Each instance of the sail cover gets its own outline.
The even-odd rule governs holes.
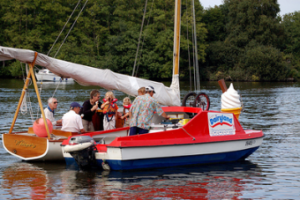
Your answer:
[[[35,64],[44,67],[48,69],[52,72],[64,78],[72,78],[82,85],[99,86],[104,88],[108,90],[118,90],[132,96],[137,96],[137,90],[141,87],[145,87],[149,85],[153,86],[156,92],[153,97],[157,100],[160,104],[168,106],[180,106],[180,93],[178,87],[179,83],[179,79],[178,75],[173,76],[171,87],[166,87],[161,83],[149,80],[134,77],[113,72],[108,69],[100,69],[65,61],[53,58],[38,52],[38,55]],[[5,47],[0,46],[0,61],[15,59],[20,61],[24,63],[29,63],[33,62],[34,58],[35,51],[30,50],[13,48]]]

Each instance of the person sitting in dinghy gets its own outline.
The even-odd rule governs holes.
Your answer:
[[[81,107],[79,103],[75,102],[74,102],[70,104],[70,111],[65,114],[64,115],[62,118],[62,131],[75,132],[80,133],[84,133],[85,131],[83,127],[82,120],[79,114]]]
[[[113,93],[112,91],[108,91],[106,94],[104,100],[103,98],[104,103],[101,105],[101,109],[103,109],[104,118],[103,121],[103,126],[104,130],[108,130],[115,129],[116,127],[116,116],[118,109],[118,107],[116,103],[117,99],[115,98]]]
[[[170,117],[163,111],[161,107],[153,97],[153,96],[155,92],[154,87],[150,86],[149,86],[147,87],[146,88],[146,93],[147,94],[136,97],[131,107],[129,112],[130,120],[130,129],[129,136],[139,134],[144,134],[149,132],[151,120],[155,112],[159,115],[163,116],[164,118],[169,119]]]
[[[58,102],[56,98],[50,97],[48,100],[48,107],[44,109],[45,117],[51,121],[53,126],[61,126],[62,121],[61,119],[59,120],[55,120],[54,115],[54,111],[57,107],[58,106]]]
[[[80,111],[80,115],[82,116],[82,120],[83,126],[85,131],[95,131],[94,126],[92,120],[92,118],[98,108],[100,108],[102,104],[99,100],[100,98],[100,93],[99,91],[95,89],[96,90],[92,90],[90,94],[90,99],[89,99],[84,102]]]
[[[121,119],[125,120],[124,127],[128,127],[129,125],[129,110],[131,106],[131,101],[129,97],[125,97],[123,100],[123,117],[122,115]]]

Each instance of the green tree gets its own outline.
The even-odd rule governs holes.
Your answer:
[[[144,1],[136,0],[91,0],[80,2],[72,17],[51,51],[49,55],[61,59],[94,67],[112,70],[119,73],[131,75],[134,63],[137,46],[144,8]],[[0,26],[2,29],[0,36],[1,45],[5,46],[30,49],[47,54],[77,4],[77,1],[71,0],[57,0],[53,1],[45,0],[7,0],[5,1],[0,1]],[[153,79],[170,78],[172,74],[173,50],[174,4],[174,0],[156,0],[153,4],[148,2],[146,18],[142,36],[143,45],[138,63],[139,68],[137,76]],[[203,9],[197,0],[195,3],[198,39],[198,56],[200,61],[204,61],[206,45],[205,46],[206,29],[201,21]],[[181,76],[188,74],[188,67],[187,43],[191,44],[192,38],[186,38],[186,31],[182,32],[182,38],[181,43],[182,51],[180,60],[181,70]],[[187,6],[183,6],[182,11],[182,17],[185,21],[182,25],[182,30],[188,29],[191,34],[191,1]],[[63,42],[68,32],[80,12],[80,15],[72,30],[68,36],[64,43]],[[10,65],[15,70],[6,70],[6,72],[15,74],[18,69],[18,64]],[[186,22],[187,18],[189,22],[188,26]]]
[[[204,11],[203,17],[202,19],[203,23],[205,23],[208,33],[207,37],[206,42],[209,43],[216,41],[224,41],[226,34],[225,26],[226,22],[225,13],[223,13],[223,7],[221,6],[214,6],[216,7],[211,7]]]
[[[299,45],[300,37],[300,12],[293,12],[295,13],[290,13],[283,16],[282,24],[284,27],[286,38],[285,36],[284,47],[285,59],[284,59],[289,69],[289,72],[288,77],[293,78],[299,79],[300,77],[300,43]]]
[[[283,57],[279,49],[281,47],[284,36],[284,30],[279,18],[277,16],[279,10],[279,6],[276,0],[224,0],[223,11],[227,10],[227,14],[223,14],[227,17],[226,30],[227,34],[223,42],[212,42],[209,46],[207,50],[211,55],[208,58],[210,69],[219,70],[228,75],[232,78],[231,73],[238,69],[245,73],[239,73],[248,75],[244,80],[252,80],[248,77],[258,77],[258,80],[269,80],[273,81],[283,79],[282,74],[286,73],[286,68],[283,62]],[[243,77],[234,77],[239,80],[243,79]],[[277,62],[271,62],[272,59]]]

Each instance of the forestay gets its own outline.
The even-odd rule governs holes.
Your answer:
[[[144,87],[150,85],[154,87],[156,92],[154,97],[160,104],[170,106],[180,106],[179,75],[173,75],[171,87],[165,87],[162,83],[157,82],[134,77],[113,72],[107,69],[100,69],[61,60],[50,57],[39,52],[35,64],[40,66],[45,67],[55,74],[60,76],[64,78],[72,78],[76,80],[79,84],[84,85],[99,86],[109,90],[118,90],[123,92],[129,95],[135,96],[137,95],[137,91],[140,87]],[[24,63],[31,63],[34,59],[34,51],[30,50],[21,49],[5,47],[0,46],[0,61],[15,59],[20,61]]]

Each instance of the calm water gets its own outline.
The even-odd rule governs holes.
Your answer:
[[[244,162],[216,165],[208,165],[139,171],[117,172],[93,171],[89,172],[67,169],[63,163],[50,164],[46,163],[27,163],[9,155],[3,148],[1,138],[0,143],[0,199],[300,199],[300,118],[298,113],[300,102],[300,83],[234,83],[234,86],[242,96],[244,110],[240,117],[240,122],[245,129],[262,129],[265,135],[264,141],[261,147]],[[88,98],[90,91],[99,87],[84,87],[76,84],[43,84],[41,95],[44,106],[49,96],[53,95],[56,88],[55,96],[59,102],[56,118],[61,118],[64,113],[68,111],[69,104],[74,101],[81,103]],[[22,80],[0,80],[0,134],[8,132],[16,109],[23,85]],[[19,115],[14,131],[24,130],[32,124],[31,115],[34,119],[39,111],[32,85],[29,90],[32,104],[32,111]],[[211,102],[211,110],[220,110],[220,104],[221,90],[216,82],[202,82],[201,90],[209,95]],[[188,85],[181,85],[182,97],[188,92]],[[116,95],[119,100],[126,96],[118,91]],[[105,93],[105,89],[100,89],[102,98]]]

